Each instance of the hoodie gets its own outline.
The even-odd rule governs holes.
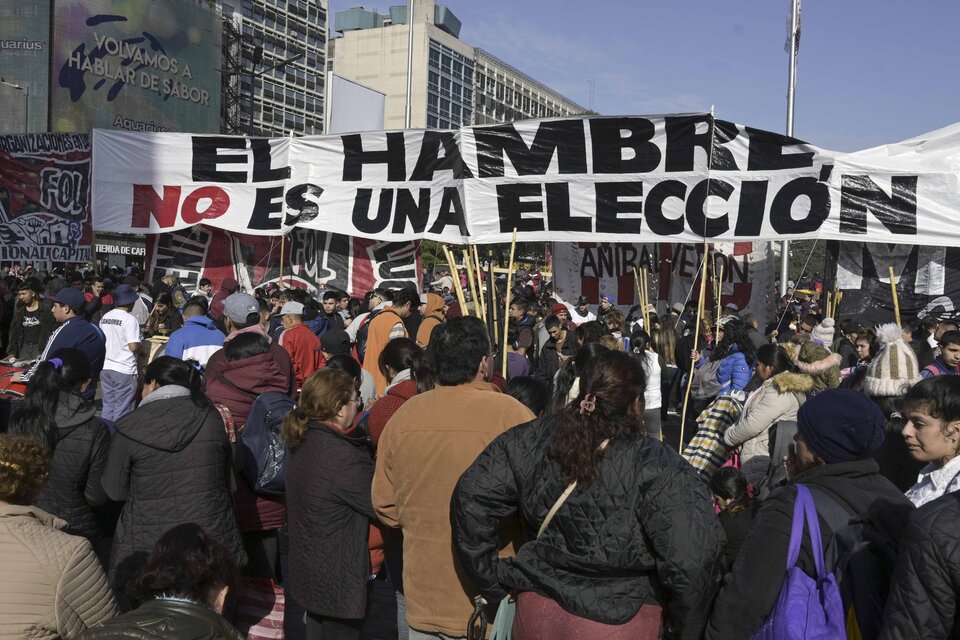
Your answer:
[[[39,508],[68,522],[67,532],[74,535],[80,535],[92,540],[97,537],[98,531],[92,507],[104,505],[109,500],[100,482],[106,462],[110,437],[106,424],[95,417],[95,408],[76,393],[64,392],[59,396],[55,412],[55,421],[57,426],[56,443],[52,460],[50,479],[43,487],[36,503]]]
[[[442,297],[434,293],[428,293],[423,316],[418,329],[416,341],[421,347],[426,348],[430,341],[433,330],[445,320],[443,312],[445,305]]]
[[[226,546],[240,567],[247,562],[231,506],[229,485],[232,472],[230,447],[220,413],[212,406],[198,407],[189,396],[189,389],[168,384],[150,394],[141,406],[117,421],[117,434],[111,444],[103,479],[103,487],[112,500],[126,500],[118,523],[111,556],[110,576],[112,585],[122,586],[138,566],[138,557],[149,553],[157,540],[173,526],[194,522]]]

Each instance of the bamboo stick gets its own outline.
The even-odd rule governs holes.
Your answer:
[[[708,251],[705,245],[704,263],[701,278],[701,284],[695,328],[693,351],[697,351],[698,346],[701,322],[704,310],[706,286]],[[696,362],[691,355],[691,366],[682,409],[681,420],[680,438],[678,446],[678,451],[682,454],[684,444],[685,424],[689,399],[691,391]]]
[[[899,328],[901,325],[901,318],[900,313],[898,293],[895,280],[894,269],[890,265],[889,270],[890,283],[895,314],[895,322]]]
[[[722,312],[722,291],[723,287],[724,265],[720,264],[719,274],[717,278],[717,293],[716,300],[717,304],[716,321],[716,328],[714,333],[715,341],[720,330],[720,323]]]
[[[467,276],[469,289],[474,303],[474,315],[479,318],[480,316],[477,288],[477,283],[476,281],[479,277],[479,272],[475,278],[472,266],[472,261],[469,256],[468,250],[464,249],[462,252],[464,266]]]
[[[445,245],[442,245],[443,251],[449,266],[454,284],[454,288],[459,302],[462,314],[467,316],[467,310],[466,303],[459,277],[459,275],[452,251]]]
[[[492,324],[494,331],[493,339],[494,343],[499,343],[498,328],[498,319],[496,299],[496,287],[491,273],[488,277],[488,290],[491,296],[490,300],[491,304]],[[488,265],[492,267],[493,261],[493,254],[492,250],[488,250]]]
[[[283,289],[285,288],[284,283],[284,262],[285,242],[286,234],[281,235],[280,258],[280,266],[279,270],[280,288]]]
[[[515,258],[515,253],[517,234],[517,228],[514,226],[507,277],[506,290],[504,322],[502,348],[502,375],[505,381],[507,377],[507,348],[506,343],[508,334],[509,322],[509,310],[512,294],[513,263]]]
[[[476,245],[471,246],[473,258],[479,279],[478,284],[478,288],[481,295],[479,300],[480,308],[480,317],[485,323],[487,319],[486,303],[486,299],[483,293],[483,286],[482,271],[479,257],[479,253]],[[492,283],[488,283],[488,287],[493,285]]]

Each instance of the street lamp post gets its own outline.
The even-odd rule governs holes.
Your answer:
[[[24,107],[24,128],[23,133],[29,133],[29,87],[26,85],[21,85],[8,82],[1,77],[0,78],[0,84],[2,84],[21,91],[24,93],[25,106]]]

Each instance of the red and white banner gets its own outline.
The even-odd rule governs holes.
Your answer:
[[[553,243],[554,287],[563,299],[572,302],[580,295],[586,296],[591,304],[598,304],[600,295],[612,295],[621,310],[626,311],[638,302],[638,291],[634,276],[634,269],[647,271],[648,297],[662,315],[675,302],[696,301],[699,294],[699,277],[702,272],[703,244]],[[720,305],[736,304],[740,310],[752,313],[762,321],[776,308],[773,288],[775,271],[768,243],[716,243],[710,246],[712,265],[708,278],[723,271],[723,286]],[[707,281],[707,306],[714,309],[717,303],[712,291],[712,281]]]
[[[281,243],[281,238],[230,233],[220,229],[198,226],[186,230],[149,236],[148,247],[151,280],[164,273],[176,273],[188,291],[195,287],[200,278],[209,278],[216,289],[225,278],[234,277],[246,292],[273,282],[285,287],[298,287],[312,292],[319,288],[337,289],[358,297],[377,286],[397,287],[407,282],[417,283],[420,278],[418,242],[381,242],[297,228]],[[283,252],[283,271],[281,279],[281,248]]]
[[[574,117],[461,128],[456,131],[380,131],[294,138],[257,138],[179,133],[142,133],[95,129],[94,134],[93,200],[96,230],[141,233],[174,231],[201,224],[250,235],[283,235],[296,226],[352,236],[399,242],[426,238],[457,244],[509,242],[516,231],[518,242],[726,242],[811,239],[942,245],[960,245],[960,228],[955,223],[960,195],[960,123],[909,141],[848,154],[829,151],[793,138],[700,114],[656,116]]]

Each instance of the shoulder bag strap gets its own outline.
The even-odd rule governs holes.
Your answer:
[[[243,394],[254,399],[254,400],[258,397],[258,394],[243,390],[229,380],[221,374],[222,375],[218,375],[216,379],[224,383]]]
[[[558,511],[575,489],[577,485],[576,480],[569,484],[565,490],[560,496],[548,512],[538,531],[537,538],[541,537],[543,533],[546,529]],[[598,451],[602,452],[607,446],[610,440],[606,439],[599,446]]]

